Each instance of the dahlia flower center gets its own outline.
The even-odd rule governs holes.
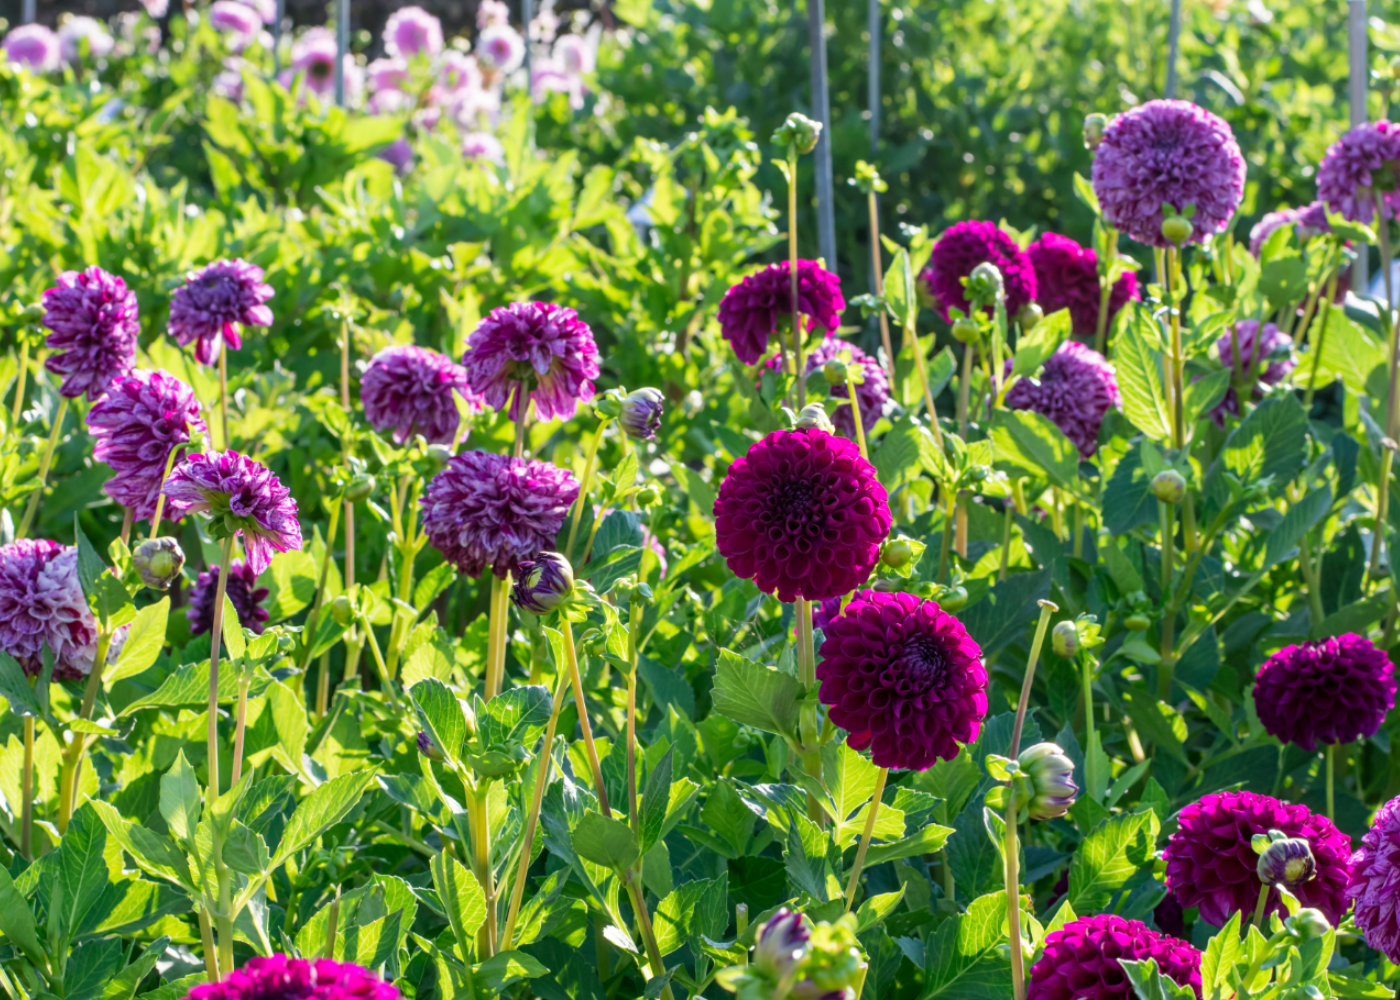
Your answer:
[[[809,517],[813,503],[813,490],[810,483],[802,480],[795,480],[784,484],[776,493],[774,504],[774,511],[778,519],[788,521],[805,522]]]
[[[907,688],[908,693],[915,694],[927,691],[942,682],[947,672],[947,656],[940,644],[927,636],[917,636],[908,640],[893,660],[893,666],[901,685]]]
[[[326,61],[317,60],[311,64],[308,68],[309,75],[313,78],[319,80],[325,80],[333,73],[333,67],[331,63]]]

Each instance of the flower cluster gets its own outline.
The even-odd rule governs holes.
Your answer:
[[[1259,719],[1266,731],[1282,741],[1293,743],[1312,753],[1319,743],[1336,745],[1374,736],[1395,702],[1397,686],[1391,659],[1366,637],[1349,634],[1286,647],[1269,657],[1258,670],[1253,695]]]
[[[257,586],[258,573],[241,560],[231,560],[225,582],[225,593],[235,609],[241,626],[261,635],[269,618],[269,611],[261,605],[269,594],[268,588]],[[210,631],[213,625],[219,566],[215,563],[199,574],[192,592],[186,614],[192,636]]]
[[[951,321],[950,310],[955,308],[966,314],[971,308],[962,280],[971,276],[977,266],[984,263],[993,264],[1001,274],[1005,293],[1005,309],[1012,318],[1027,304],[1036,299],[1038,290],[1036,270],[1031,258],[1015,239],[992,222],[969,220],[955,224],[945,231],[934,245],[928,264],[919,275],[919,283],[946,321]]]
[[[1038,379],[1022,377],[1006,392],[1006,405],[1012,409],[1028,409],[1048,417],[1077,447],[1082,458],[1087,459],[1095,453],[1100,428],[1107,411],[1122,404],[1114,367],[1094,350],[1076,341],[1066,341],[1044,363]],[[1005,370],[1010,374],[1011,364],[1009,360]]]
[[[536,416],[542,420],[572,418],[579,404],[591,401],[594,395],[593,379],[599,376],[598,351],[591,331],[573,309],[546,302],[524,302],[495,308],[477,327],[468,339],[464,363],[470,388],[488,406],[499,411],[509,403],[511,420],[522,420],[521,402],[526,393],[534,403]]]
[[[37,677],[43,666],[42,651],[46,645],[54,657],[54,678],[71,681],[89,675],[97,653],[98,626],[83,594],[77,571],[77,549],[46,540],[22,539],[0,547],[0,650],[15,658],[29,675]],[[112,637],[106,661],[111,663],[119,656],[127,631],[125,625]]]
[[[770,337],[774,335],[780,323],[792,317],[791,267],[786,260],[766,267],[746,277],[727,290],[719,306],[718,317],[723,335],[743,364],[757,364],[767,352]],[[840,315],[846,304],[841,292],[839,278],[815,261],[798,260],[798,305],[801,314],[807,316],[806,331],[819,327],[830,333],[839,327]]]
[[[239,258],[216,261],[191,273],[171,298],[169,332],[182,347],[195,343],[195,355],[202,364],[214,364],[222,347],[237,351],[242,345],[240,326],[271,326],[273,319],[272,310],[265,303],[273,297],[273,289],[263,281],[263,269]]]
[[[58,69],[62,62],[61,46],[57,34],[45,26],[37,23],[18,26],[7,33],[2,43],[8,63],[22,66],[35,73],[47,73]]]
[[[400,446],[419,433],[431,444],[449,444],[456,440],[460,419],[455,396],[460,393],[470,406],[479,408],[477,401],[467,390],[467,370],[437,352],[410,345],[397,345],[383,349],[372,358],[361,379],[361,398],[367,420],[377,431],[393,431],[393,440]]]
[[[242,536],[248,563],[255,577],[268,567],[274,553],[301,549],[302,539],[296,503],[274,474],[263,465],[234,451],[197,455],[187,457],[176,466],[164,485],[164,492],[173,511],[184,513],[208,513],[211,519],[210,528],[219,538],[230,534]]]
[[[1063,309],[1069,309],[1074,336],[1092,339],[1097,333],[1102,295],[1096,252],[1065,236],[1048,232],[1029,245],[1026,252],[1034,267],[1037,302],[1047,315]],[[1110,293],[1107,323],[1111,324],[1113,319],[1126,303],[1140,299],[1136,273],[1129,269],[1115,282]]]
[[[89,400],[97,400],[105,393],[112,380],[128,373],[134,367],[137,338],[140,331],[136,295],[121,279],[93,265],[81,272],[69,271],[59,275],[56,286],[43,293],[44,325],[50,332],[46,344],[56,352],[46,360],[45,368],[63,377],[59,392],[70,398],[86,394]]]

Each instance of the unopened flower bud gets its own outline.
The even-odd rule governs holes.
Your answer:
[[[376,485],[374,476],[364,474],[360,474],[353,477],[345,489],[344,496],[347,501],[354,502],[364,499],[372,493]]]
[[[333,620],[339,625],[348,626],[353,618],[353,605],[347,595],[341,594],[334,598],[330,604],[330,613]]]
[[[1063,816],[1074,804],[1079,790],[1073,779],[1074,765],[1059,746],[1053,743],[1039,743],[1022,752],[1016,762],[1029,781],[1032,798],[1027,804],[1030,818],[1043,821]]]
[[[419,730],[417,734],[416,741],[418,751],[424,756],[431,760],[439,762],[445,760],[445,756],[426,731]]]
[[[1083,128],[1083,140],[1086,147],[1091,150],[1096,150],[1102,141],[1109,120],[1107,115],[1100,113],[1091,113],[1085,117]]]
[[[833,358],[823,365],[822,372],[824,377],[831,386],[844,386],[847,379],[847,365],[839,359]]]
[[[946,590],[941,598],[937,602],[942,609],[950,613],[955,613],[965,607],[968,601],[968,593],[962,586],[956,586]]]
[[[880,193],[888,190],[888,186],[881,178],[876,167],[864,160],[859,160],[856,165],[854,177],[849,181],[865,194]]]
[[[1285,927],[1301,940],[1306,941],[1320,938],[1333,928],[1324,914],[1320,910],[1313,908],[1304,908],[1284,921]]]
[[[1258,859],[1256,870],[1261,883],[1272,886],[1280,884],[1293,891],[1313,878],[1316,872],[1315,863],[1309,841],[1303,838],[1292,838],[1281,836],[1272,840]]]
[[[823,431],[829,434],[835,434],[834,427],[824,408],[819,403],[805,405],[798,415],[795,425],[797,429],[815,429]]]
[[[145,585],[157,590],[166,590],[180,573],[186,559],[176,538],[170,537],[159,537],[139,544],[132,555],[132,563]]]
[[[1190,220],[1180,214],[1164,218],[1161,227],[1162,235],[1172,243],[1179,247],[1189,240],[1194,232],[1194,228]]]
[[[639,507],[646,508],[653,506],[659,503],[662,498],[660,490],[654,485],[649,484],[642,487],[636,492],[635,497],[636,502]]]
[[[752,963],[756,970],[771,977],[776,981],[790,977],[805,957],[811,934],[803,922],[801,914],[783,907],[779,909],[760,929],[757,942],[754,947]]]
[[[565,601],[573,593],[574,575],[570,562],[562,555],[556,552],[542,552],[534,560],[522,562],[519,569],[520,575],[512,590],[511,598],[517,607],[537,615],[546,615]]]
[[[475,740],[478,734],[478,729],[477,720],[474,712],[470,705],[464,701],[458,701],[463,712],[466,730],[466,738],[469,740]]]
[[[662,421],[664,397],[660,390],[648,387],[635,390],[624,398],[618,423],[630,437],[640,440],[654,440]]]
[[[439,469],[444,468],[454,455],[453,449],[447,445],[441,444],[432,444],[425,449],[425,455],[432,464]]]
[[[1144,615],[1135,613],[1127,616],[1124,620],[1124,627],[1130,631],[1138,632],[1145,631],[1150,625],[1150,620]]]
[[[1023,332],[1030,332],[1044,317],[1044,310],[1036,302],[1029,302],[1019,311],[1016,318]]]
[[[1072,658],[1080,651],[1080,638],[1077,626],[1074,621],[1063,621],[1056,624],[1052,632],[1052,648],[1056,654],[1067,659]]]
[[[1150,490],[1157,499],[1170,504],[1180,503],[1185,496],[1186,482],[1183,476],[1174,469],[1167,469],[1155,475],[1150,483]]]
[[[1002,273],[997,266],[989,262],[984,262],[977,265],[972,271],[968,281],[967,290],[970,297],[977,297],[987,301],[991,301],[1002,296],[1004,292],[1004,283]]]
[[[290,635],[282,634],[277,637],[277,648],[278,652],[284,655],[288,655],[295,651],[296,645],[296,640]]]
[[[796,112],[788,115],[784,123],[773,135],[772,142],[781,147],[794,146],[797,153],[804,155],[813,151],[818,142],[822,129],[822,124]]]
[[[964,317],[956,320],[952,325],[952,336],[962,343],[969,344],[976,342],[980,335],[980,327],[974,319]]]
[[[887,542],[884,547],[881,557],[882,562],[887,566],[896,569],[906,566],[912,558],[913,550],[910,542],[906,539],[895,539]]]
[[[793,989],[791,996],[799,1000],[834,995],[845,995],[844,991],[855,984],[862,970],[862,955],[853,929],[854,915],[848,914],[844,918],[831,923],[821,922],[813,929],[808,945],[808,956],[803,968],[806,978]]]

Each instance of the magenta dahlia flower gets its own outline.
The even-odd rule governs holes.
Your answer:
[[[950,321],[950,309],[956,308],[966,314],[971,309],[961,279],[968,278],[979,264],[990,263],[997,267],[1003,277],[1006,313],[1013,318],[1028,303],[1036,299],[1038,289],[1036,271],[1032,260],[1012,236],[991,222],[965,220],[946,229],[934,245],[928,264],[920,273],[918,280],[945,320]]]
[[[297,507],[288,490],[269,469],[252,459],[233,451],[187,456],[174,467],[163,488],[171,508],[182,513],[209,513],[211,527],[219,538],[225,531],[242,536],[248,563],[256,577],[269,566],[274,553],[302,549],[302,540]]]
[[[1038,379],[1022,377],[1007,391],[1005,402],[1010,409],[1029,409],[1048,417],[1078,448],[1082,458],[1088,459],[1096,452],[1099,430],[1107,410],[1122,404],[1113,366],[1094,350],[1077,341],[1065,341],[1044,364]],[[1008,361],[1005,371],[1010,372],[1012,363]]]
[[[268,588],[257,586],[258,574],[241,560],[233,559],[225,583],[225,592],[237,613],[241,626],[262,635],[269,618],[269,611],[261,606],[269,594]],[[218,577],[220,567],[214,563],[198,575],[186,613],[191,635],[198,635],[212,630]]]
[[[511,420],[520,419],[521,394],[527,391],[535,403],[536,415],[540,420],[569,419],[576,413],[578,404],[590,402],[594,395],[593,379],[599,376],[598,350],[591,331],[573,309],[546,302],[515,303],[494,309],[470,335],[464,360],[469,386],[490,407],[499,411],[509,403]]]
[[[52,30],[38,23],[32,23],[14,28],[6,34],[0,46],[4,48],[7,62],[23,66],[35,73],[48,73],[57,69],[62,61],[60,40]]]
[[[579,485],[572,473],[545,462],[471,450],[453,457],[445,468],[433,478],[422,498],[424,528],[431,543],[462,572],[476,577],[489,567],[499,578],[518,569],[523,561],[535,559],[542,551],[552,550],[565,516],[578,495]]]
[[[399,992],[395,986],[382,980],[372,972],[352,963],[338,963],[329,959],[301,960],[280,953],[267,957],[252,957],[242,967],[229,973],[219,983],[207,983],[192,987],[186,1000],[398,1000]]]
[[[139,369],[112,382],[108,394],[88,411],[88,427],[95,440],[94,458],[109,465],[115,474],[103,485],[108,497],[130,509],[142,520],[153,518],[171,450],[209,432],[192,388],[168,372]],[[168,516],[177,520],[180,513],[171,509]]]
[[[439,55],[443,49],[443,34],[440,20],[418,6],[404,6],[390,15],[383,32],[384,49],[391,57],[412,58],[421,55],[431,57]]]
[[[1321,744],[1347,743],[1375,735],[1395,701],[1397,686],[1390,658],[1366,637],[1350,634],[1289,646],[1270,656],[1257,671],[1254,698],[1259,718],[1266,731],[1283,742],[1293,743],[1312,753]]]
[[[84,596],[77,572],[77,548],[45,540],[22,539],[0,547],[0,649],[15,658],[29,675],[37,676],[42,668],[42,650],[46,644],[54,655],[54,678],[73,681],[89,674],[97,654],[98,626]],[[119,656],[128,628],[123,625],[111,641],[106,662],[112,662]]]
[[[858,751],[870,747],[874,764],[881,767],[923,770],[938,761],[956,758],[960,745],[977,741],[988,706],[986,691],[988,675],[981,661],[981,649],[958,620],[934,603],[906,593],[886,593],[867,590],[859,592],[842,613],[823,628],[824,638],[816,671],[822,702],[829,706],[829,719],[848,732],[847,744]]]
[[[1176,100],[1153,100],[1115,117],[1106,127],[1092,167],[1092,184],[1107,222],[1141,243],[1164,249],[1172,244],[1161,233],[1164,203],[1183,213],[1194,205],[1192,242],[1200,243],[1225,230],[1242,200],[1246,170],[1244,158],[1227,122],[1191,102]]]
[[[1400,961],[1400,797],[1386,803],[1377,811],[1373,823],[1362,838],[1362,845],[1350,860],[1352,867],[1346,891],[1347,898],[1353,903],[1355,924],[1362,929],[1367,945],[1387,956],[1392,963]]]
[[[1293,340],[1272,322],[1265,323],[1262,336],[1258,335],[1258,320],[1240,320],[1235,325],[1235,337],[1228,331],[1216,341],[1216,354],[1223,365],[1233,368],[1237,360],[1242,374],[1247,375],[1255,364],[1259,365],[1258,380],[1252,393],[1252,399],[1262,399],[1263,393],[1261,385],[1272,386],[1283,380],[1296,367],[1292,355]],[[1212,411],[1211,416],[1219,426],[1224,426],[1226,414],[1237,416],[1241,413],[1235,386],[1231,385],[1222,400]],[[1236,340],[1238,344],[1238,357],[1236,353]]]
[[[1244,921],[1251,918],[1262,886],[1257,874],[1258,857],[1251,845],[1252,836],[1279,829],[1288,837],[1308,840],[1316,865],[1316,877],[1293,890],[1304,906],[1320,909],[1334,925],[1347,912],[1346,887],[1350,869],[1351,840],[1323,816],[1313,814],[1306,806],[1289,804],[1259,793],[1241,791],[1210,794],[1184,808],[1179,815],[1179,826],[1164,850],[1167,884],[1184,908],[1198,907],[1201,919],[1222,927],[1233,912],[1242,912]],[[1266,911],[1287,915],[1279,893],[1271,890]]]
[[[1143,923],[1110,913],[1079,918],[1046,936],[1043,954],[1030,971],[1027,1000],[1130,1000],[1136,995],[1119,960],[1140,961],[1153,959],[1163,975],[1201,995],[1200,952],[1183,941],[1151,930]]]
[[[240,326],[270,326],[274,320],[272,310],[265,304],[273,295],[273,288],[263,282],[264,273],[261,268],[239,258],[217,261],[189,274],[184,284],[176,290],[171,300],[169,330],[182,347],[196,342],[195,356],[203,364],[214,364],[223,345],[234,351],[242,348]]]
[[[860,456],[856,443],[813,429],[771,432],[731,465],[714,504],[717,549],[737,576],[753,579],[761,590],[789,603],[800,598],[819,602],[852,591],[866,581],[892,524],[886,490],[879,482],[874,467]]]
[[[860,367],[865,380],[857,386],[857,401],[860,408],[864,433],[869,434],[880,418],[889,395],[888,377],[883,367],[856,345],[830,335],[805,359],[805,370],[809,375],[834,359],[843,359],[852,367]],[[854,415],[849,403],[838,406],[830,418],[838,434],[852,439],[856,438]],[[831,387],[830,393],[833,398],[849,399],[849,384]],[[769,359],[766,367],[775,370],[781,367],[781,357],[776,355]]]
[[[361,381],[361,397],[367,420],[378,431],[393,430],[393,440],[401,446],[415,434],[422,434],[430,444],[449,444],[455,441],[460,422],[454,393],[461,393],[469,403],[479,406],[467,389],[467,371],[446,356],[417,346],[395,345],[382,350],[371,359]]]
[[[1032,262],[1036,281],[1036,300],[1047,315],[1063,309],[1069,309],[1074,336],[1091,338],[1096,335],[1101,301],[1101,289],[1096,252],[1065,236],[1047,232],[1029,246],[1026,252]],[[1128,270],[1121,275],[1110,293],[1108,323],[1112,320],[1127,302],[1138,300],[1140,296],[1135,271]]]
[[[1319,200],[1325,203],[1327,208],[1353,222],[1371,223],[1374,217],[1376,193],[1380,193],[1385,219],[1393,218],[1400,199],[1397,183],[1400,179],[1400,125],[1384,120],[1364,123],[1350,130],[1329,147],[1318,169],[1317,178]]]
[[[792,316],[791,271],[788,260],[765,267],[747,276],[727,290],[719,306],[717,316],[723,335],[744,364],[757,364],[767,352],[770,337],[777,331],[778,323]],[[798,299],[800,312],[807,317],[806,331],[818,327],[832,334],[840,325],[840,315],[846,304],[841,292],[839,278],[815,261],[798,260]]]
[[[87,394],[89,400],[96,400],[104,394],[112,380],[129,372],[134,367],[137,339],[140,331],[136,296],[121,279],[93,265],[83,271],[67,271],[59,275],[56,286],[43,292],[44,325],[50,332],[46,342],[56,353],[48,357],[44,366],[51,372],[63,376],[60,392],[69,399]]]

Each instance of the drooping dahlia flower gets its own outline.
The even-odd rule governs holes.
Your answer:
[[[432,58],[443,51],[443,34],[440,20],[417,5],[401,7],[390,15],[383,32],[383,41],[386,52],[392,57],[411,58],[421,55]]]
[[[1318,908],[1335,924],[1345,913],[1348,905],[1345,893],[1349,872],[1350,840],[1325,817],[1313,814],[1306,806],[1289,804],[1259,793],[1243,791],[1210,794],[1184,808],[1179,815],[1179,826],[1164,850],[1167,884],[1184,908],[1198,907],[1202,920],[1223,927],[1233,912],[1242,912],[1244,921],[1251,918],[1262,886],[1257,873],[1258,856],[1251,845],[1252,836],[1275,830],[1309,841],[1316,867],[1316,877],[1293,890],[1304,906]],[[1269,896],[1266,913],[1287,914],[1280,896],[1274,890]]]
[[[1263,392],[1258,383],[1271,386],[1283,380],[1296,367],[1292,355],[1293,340],[1272,322],[1265,323],[1262,336],[1258,335],[1258,320],[1241,320],[1236,323],[1234,336],[1228,331],[1216,341],[1216,353],[1222,364],[1232,368],[1238,360],[1240,372],[1246,376],[1254,365],[1259,364],[1258,379],[1252,393],[1252,399],[1262,399]],[[1241,413],[1235,386],[1231,385],[1222,400],[1212,411],[1211,416],[1223,428],[1226,414],[1237,416]]]
[[[1192,242],[1202,242],[1225,230],[1243,196],[1246,168],[1244,158],[1227,122],[1190,102],[1178,100],[1153,100],[1117,116],[1106,127],[1093,164],[1092,183],[1107,222],[1143,244],[1164,248],[1172,245],[1161,233],[1164,203],[1183,213],[1194,205]]]
[[[102,487],[111,499],[133,510],[136,517],[143,520],[153,517],[170,452],[196,435],[207,435],[208,429],[201,415],[201,406],[191,387],[168,372],[139,369],[112,382],[108,394],[88,412],[88,429],[95,439],[94,458],[110,466],[114,474]],[[168,517],[178,520],[179,512],[170,508]]]
[[[924,770],[939,760],[956,758],[960,745],[976,742],[987,710],[987,673],[981,661],[981,649],[957,619],[936,604],[906,593],[885,593],[867,590],[859,592],[842,613],[825,626],[820,662],[816,668],[821,700],[829,706],[829,719],[849,732],[847,744],[858,751],[870,747],[874,764],[883,767]]]
[[[47,73],[56,70],[62,61],[59,37],[51,30],[37,22],[14,28],[6,34],[3,43],[7,62],[23,66],[35,73]]]
[[[86,394],[94,402],[105,393],[112,380],[129,372],[134,367],[137,339],[140,331],[136,296],[119,277],[93,266],[81,271],[68,271],[59,275],[56,286],[43,292],[44,325],[50,332],[46,342],[56,353],[48,357],[44,365],[50,372],[63,376],[60,392],[69,399]]]
[[[1022,377],[1006,392],[1006,405],[1012,409],[1029,409],[1048,417],[1078,448],[1082,458],[1087,459],[1095,453],[1099,429],[1108,410],[1121,404],[1115,369],[1096,351],[1077,341],[1066,341],[1045,361],[1038,379]],[[1008,360],[1006,371],[1011,372]]]
[[[273,296],[273,288],[263,282],[264,273],[261,268],[239,258],[216,261],[191,273],[171,298],[169,331],[182,347],[196,343],[195,356],[203,364],[214,364],[223,345],[235,351],[242,347],[240,326],[271,326],[273,319],[273,312],[265,303]]]
[[[773,336],[780,322],[792,316],[791,269],[787,260],[760,269],[729,288],[720,303],[717,316],[724,336],[744,364],[757,364],[768,350],[769,338]],[[815,261],[798,260],[798,304],[800,313],[807,317],[806,331],[821,327],[831,334],[839,327],[840,315],[846,304],[841,292],[839,278]]]
[[[800,598],[817,601],[848,593],[865,582],[879,557],[879,547],[892,526],[887,493],[878,480],[874,467],[861,457],[855,443],[815,429],[771,432],[732,464],[718,492],[714,508],[717,549],[737,576],[753,579],[761,590],[789,603]]]
[[[1384,218],[1393,218],[1400,199],[1397,183],[1400,179],[1400,125],[1384,120],[1364,123],[1350,130],[1329,147],[1318,169],[1317,178],[1319,200],[1326,204],[1327,208],[1353,222],[1371,223],[1374,219],[1377,195],[1381,198]]]
[[[1074,336],[1091,338],[1096,335],[1101,301],[1101,290],[1096,252],[1065,236],[1047,232],[1029,246],[1026,251],[1032,262],[1036,278],[1036,300],[1047,315],[1063,309],[1069,309]],[[1110,292],[1108,324],[1126,303],[1140,298],[1136,273],[1130,270],[1122,274]]]
[[[54,678],[71,681],[89,675],[97,653],[98,625],[84,597],[77,571],[77,548],[45,540],[22,539],[0,547],[0,649],[15,658],[30,676],[36,676],[42,671],[42,649],[46,644],[54,655]],[[109,646],[107,662],[113,662],[119,655],[128,630],[125,625],[117,631]]]
[[[1375,735],[1395,701],[1397,687],[1393,665],[1387,655],[1364,636],[1347,634],[1286,647],[1269,657],[1258,670],[1253,694],[1259,719],[1267,732],[1284,742],[1294,743],[1311,753],[1321,744],[1340,744]]]
[[[1389,801],[1378,810],[1371,826],[1363,836],[1361,847],[1350,859],[1352,868],[1346,891],[1347,898],[1354,904],[1355,924],[1362,929],[1367,945],[1388,956],[1391,962],[1400,962],[1400,797]]]
[[[471,389],[489,407],[500,410],[509,403],[511,420],[519,420],[522,391],[533,398],[538,419],[569,419],[576,413],[578,404],[590,402],[595,394],[592,379],[599,377],[598,350],[591,330],[573,309],[546,302],[523,302],[496,308],[479,324],[468,339],[468,349],[463,361]]]
[[[968,278],[979,264],[990,263],[996,266],[1003,279],[1006,311],[1013,318],[1028,303],[1035,300],[1038,289],[1035,267],[1030,257],[1010,234],[1003,231],[995,223],[975,220],[964,220],[945,230],[934,245],[928,264],[919,274],[918,282],[933,300],[936,308],[946,321],[951,321],[950,309],[956,308],[967,314],[970,308],[961,279]]]
[[[1027,987],[1029,1000],[1128,1000],[1136,995],[1119,960],[1139,961],[1154,959],[1163,975],[1201,995],[1200,953],[1185,942],[1151,930],[1143,923],[1111,914],[1101,914],[1077,919],[1046,936],[1043,954],[1031,970]]]
[[[361,380],[361,397],[367,421],[379,431],[393,430],[393,440],[401,446],[415,434],[422,434],[430,444],[449,444],[455,440],[460,422],[454,393],[461,393],[470,404],[476,402],[467,390],[467,371],[444,355],[417,346],[397,345],[383,349],[372,358]]]
[[[269,469],[252,459],[233,451],[188,456],[175,466],[163,487],[170,507],[183,513],[209,513],[214,531],[231,532],[242,537],[248,563],[255,577],[267,568],[275,552],[298,550],[303,546],[297,507],[288,490]]]
[[[267,957],[252,957],[242,967],[229,972],[220,982],[197,985],[190,990],[187,1000],[398,1000],[399,992],[395,986],[382,980],[370,971],[352,963],[338,963],[329,959],[306,960],[278,954]]]
[[[241,626],[262,635],[270,612],[260,605],[268,597],[269,589],[256,586],[258,574],[242,561],[236,559],[231,562],[225,585],[226,594],[236,611]],[[215,563],[198,575],[186,613],[191,635],[199,635],[211,630],[213,623],[219,566]]]
[[[431,543],[462,572],[475,577],[489,567],[499,578],[520,568],[522,562],[552,548],[565,516],[579,493],[579,485],[572,473],[542,461],[519,459],[487,452],[471,451],[456,455],[430,483],[421,500],[425,530]]]

